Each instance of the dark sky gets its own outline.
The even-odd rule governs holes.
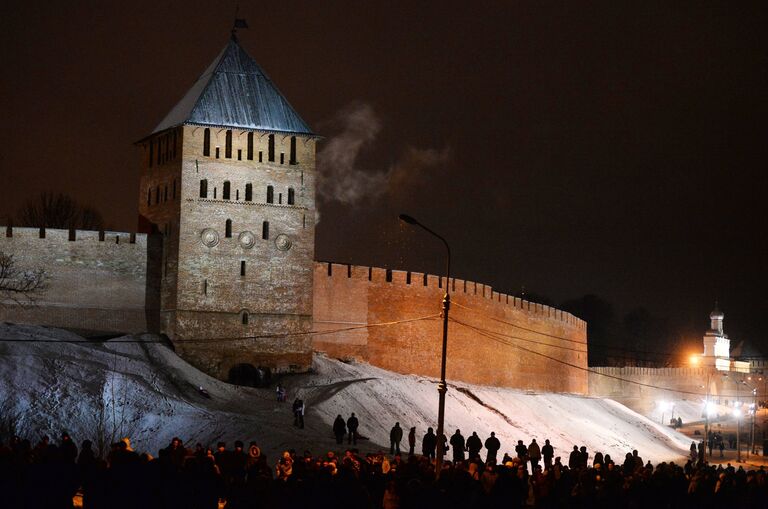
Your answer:
[[[240,12],[251,28],[240,32],[241,45],[258,61],[309,125],[329,141],[341,131],[343,112],[362,107],[373,113],[380,129],[361,149],[353,167],[381,183],[349,203],[321,199],[316,259],[436,272],[442,270],[442,247],[423,234],[399,228],[397,213],[408,212],[444,235],[453,246],[453,274],[513,293],[525,289],[558,302],[592,292],[612,302],[620,314],[639,305],[700,336],[716,298],[726,313],[726,330],[732,338],[768,343],[768,235],[766,231],[768,138],[768,19],[765,2],[602,2],[242,2]],[[235,2],[190,0],[161,2],[13,1],[0,6],[2,147],[0,151],[0,222],[5,222],[26,198],[42,190],[64,191],[102,211],[111,229],[135,229],[138,187],[138,151],[131,143],[150,133],[228,41]]]

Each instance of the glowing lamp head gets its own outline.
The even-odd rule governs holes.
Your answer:
[[[716,406],[715,404],[711,402],[707,402],[705,406],[705,409],[708,416],[713,416],[716,412]]]
[[[736,408],[734,408],[733,411],[733,416],[736,418],[742,417],[741,416],[742,413],[740,409]]]
[[[698,366],[701,360],[700,355],[696,354],[694,354],[690,356],[690,364],[694,366]]]

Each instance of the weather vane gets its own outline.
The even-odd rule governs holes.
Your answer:
[[[239,1],[236,5],[236,11],[235,13],[233,27],[231,31],[232,39],[237,40],[236,34],[238,29],[247,29],[248,27],[247,21],[243,18],[238,18],[239,10]]]

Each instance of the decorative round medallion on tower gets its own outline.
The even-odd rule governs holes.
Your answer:
[[[290,238],[285,234],[279,234],[275,240],[275,244],[278,250],[282,251],[286,251],[290,249],[292,245]]]
[[[255,237],[253,233],[249,231],[244,231],[238,236],[238,240],[242,248],[247,249],[251,249],[255,244]]]
[[[201,231],[201,241],[204,245],[208,247],[212,247],[216,246],[219,242],[219,235],[213,228],[207,228]]]

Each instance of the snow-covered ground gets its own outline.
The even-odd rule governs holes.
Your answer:
[[[314,454],[337,448],[330,427],[337,413],[345,418],[354,411],[360,419],[360,433],[371,439],[357,443],[362,452],[388,448],[389,429],[398,420],[405,431],[416,425],[418,442],[428,426],[436,427],[437,387],[435,379],[391,373],[365,364],[350,364],[316,354],[312,373],[281,378],[288,391],[288,403],[276,403],[273,390],[231,386],[194,369],[152,335],[128,336],[103,342],[87,342],[73,333],[57,329],[0,323],[0,425],[13,421],[20,433],[35,441],[42,433],[56,438],[65,429],[78,441],[86,438],[107,444],[127,435],[136,450],[155,453],[179,435],[190,448],[197,442],[215,445],[215,441],[255,440],[272,459],[281,449],[311,450]],[[512,452],[519,438],[527,444],[534,437],[541,444],[548,437],[565,462],[573,445],[585,445],[591,453],[602,451],[620,462],[631,449],[638,449],[643,458],[655,462],[681,459],[688,454],[690,439],[611,400],[553,393],[532,393],[460,383],[450,384],[446,404],[446,431],[449,436],[458,428],[466,438],[474,430],[484,439],[494,430],[505,451]],[[305,430],[293,428],[290,403],[299,394],[307,405]]]

